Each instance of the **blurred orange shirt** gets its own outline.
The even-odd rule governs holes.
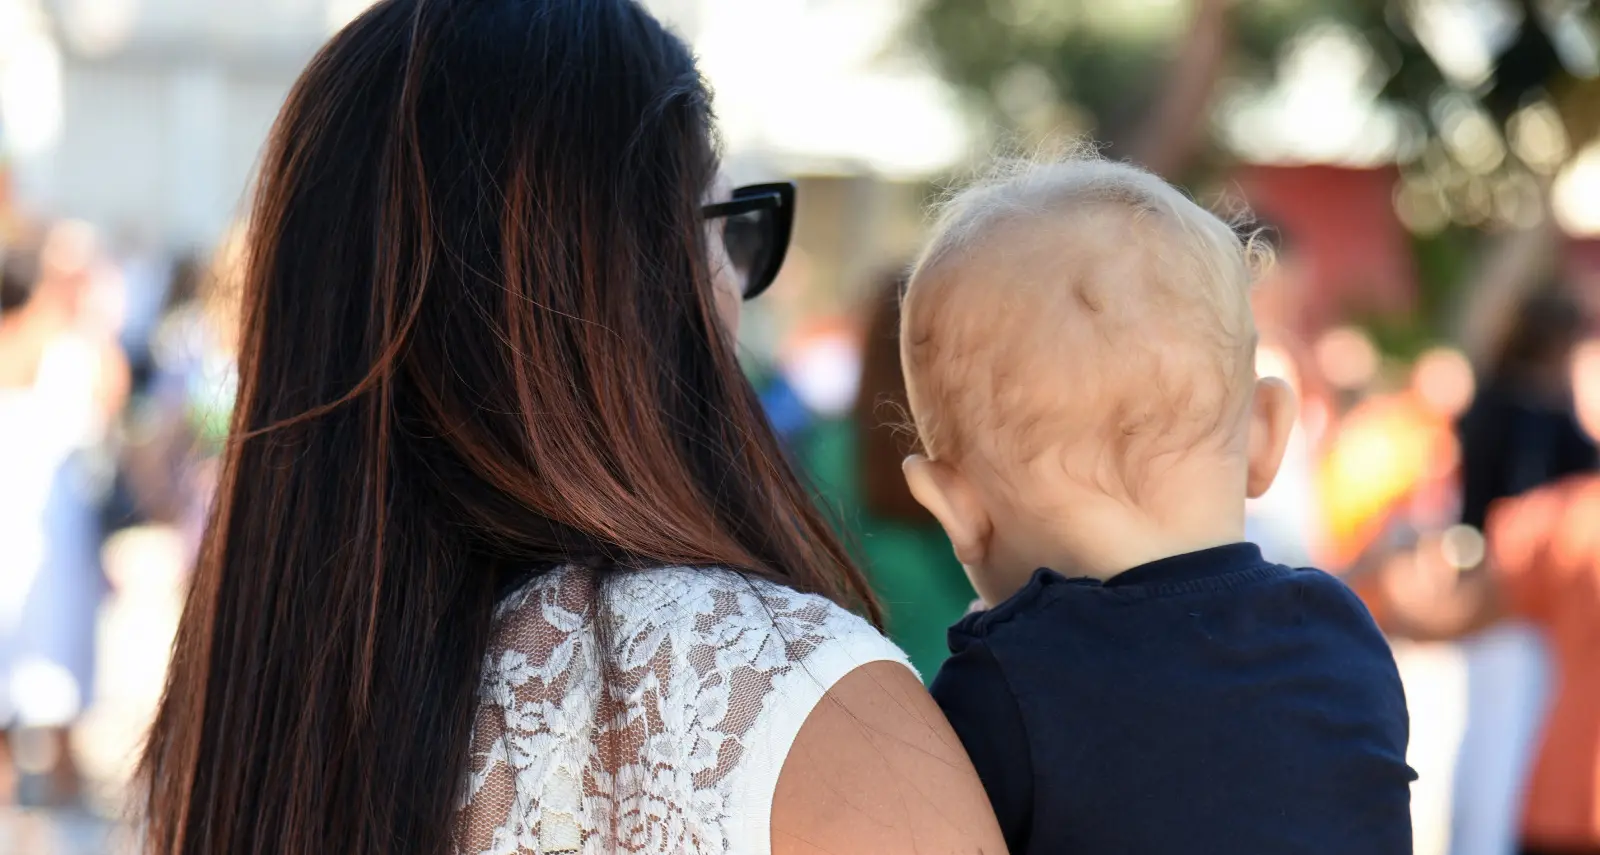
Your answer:
[[[1527,790],[1523,818],[1523,839],[1526,844],[1556,848],[1600,847],[1600,476],[1583,476],[1498,503],[1491,510],[1485,529],[1492,564],[1509,610],[1541,627],[1553,659],[1556,695],[1545,724],[1540,748]]]

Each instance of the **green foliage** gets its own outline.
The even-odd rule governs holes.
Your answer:
[[[1102,124],[1149,101],[1175,45],[1184,37],[1187,3],[1109,2],[1102,0],[926,0],[917,18],[915,37],[945,78],[967,94],[976,106],[1001,122],[1008,122],[1006,85],[1020,69],[1043,72],[1060,102],[1069,103]],[[1234,10],[1232,73],[1247,79],[1266,80],[1273,76],[1275,59],[1283,46],[1318,21],[1339,21],[1361,31],[1386,31],[1384,5],[1374,0],[1262,0],[1240,4]],[[1146,15],[1126,10],[1138,7],[1152,7]],[[1397,46],[1381,53],[1407,54]]]
[[[1452,339],[1455,332],[1456,312],[1462,301],[1462,290],[1470,278],[1474,263],[1478,257],[1478,233],[1456,226],[1429,236],[1412,236],[1412,255],[1417,267],[1418,290],[1416,304],[1411,312],[1396,316],[1369,316],[1356,319],[1369,332],[1381,352],[1387,357],[1403,362],[1410,362],[1428,348]]]
[[[1360,36],[1376,57],[1382,79],[1381,99],[1411,115],[1432,139],[1441,136],[1439,98],[1452,92],[1468,97],[1502,126],[1516,109],[1550,92],[1599,87],[1600,82],[1573,76],[1550,34],[1582,25],[1600,33],[1600,11],[1590,0],[1510,0],[1523,21],[1499,49],[1490,77],[1466,92],[1450,82],[1416,37],[1403,0],[1012,0],[925,0],[914,20],[912,40],[988,120],[1013,131],[1091,133],[1104,139],[1125,132],[1156,98],[1171,57],[1186,37],[1189,20],[1198,3],[1228,2],[1230,53],[1225,71],[1228,85],[1273,83],[1285,50],[1319,25],[1336,25]],[[1600,120],[1563,111],[1575,147],[1600,129]],[[1580,41],[1568,40],[1567,53],[1584,50]],[[1546,14],[1552,8],[1568,9],[1566,18]]]

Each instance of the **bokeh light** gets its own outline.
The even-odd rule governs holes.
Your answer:
[[[1569,155],[1569,143],[1560,115],[1548,101],[1540,100],[1519,109],[1507,123],[1511,144],[1518,158],[1526,165],[1548,175],[1559,168]]]
[[[1449,92],[1436,99],[1433,110],[1444,142],[1457,162],[1470,172],[1481,175],[1490,173],[1503,162],[1505,154],[1504,146],[1494,122],[1481,107],[1461,93]]]
[[[0,130],[0,155],[6,151],[26,157],[42,156],[59,142],[63,123],[62,82],[62,59],[59,48],[48,30],[47,24],[32,4],[13,0],[0,0]]]
[[[1579,151],[1577,155],[1558,175],[1552,189],[1552,206],[1557,220],[1568,233],[1577,236],[1600,236],[1600,143],[1591,143]]]
[[[1440,552],[1447,564],[1459,571],[1469,570],[1478,566],[1483,562],[1486,552],[1486,544],[1482,533],[1472,526],[1457,525],[1449,528],[1441,535],[1439,542]]]
[[[1334,387],[1345,390],[1355,390],[1367,386],[1376,375],[1380,362],[1378,351],[1370,336],[1361,329],[1353,327],[1339,327],[1324,334],[1316,343],[1314,350],[1317,363],[1323,375]]]
[[[1471,403],[1475,390],[1475,382],[1472,367],[1466,355],[1456,348],[1438,347],[1427,351],[1419,357],[1413,369],[1413,385],[1424,404],[1440,416],[1453,419],[1463,413]]]
[[[1290,353],[1283,347],[1271,344],[1263,344],[1257,348],[1255,364],[1258,377],[1269,377],[1282,379],[1299,393],[1301,386],[1301,378]]]
[[[1600,440],[1600,340],[1591,339],[1575,348],[1572,359],[1572,378],[1576,408],[1580,421],[1590,436]]]

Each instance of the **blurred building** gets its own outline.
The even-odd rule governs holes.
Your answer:
[[[327,35],[367,5],[367,0],[0,0],[0,150],[9,156],[16,205],[37,214],[80,217],[122,236],[175,248],[212,245],[244,209],[248,183],[273,119],[298,72]],[[738,183],[780,176],[806,176],[797,237],[797,263],[787,272],[797,301],[809,304],[849,303],[851,286],[915,245],[928,177],[943,173],[967,155],[968,126],[950,91],[912,50],[891,50],[914,4],[905,0],[645,0],[692,42],[713,87],[730,178]]]
[[[83,217],[116,232],[131,232],[172,245],[207,245],[220,236],[242,207],[245,188],[271,122],[297,73],[350,4],[331,0],[0,0],[0,18],[28,31],[0,41],[0,71],[9,97],[0,116],[21,203],[42,213]]]
[[[903,37],[915,0],[644,0],[647,5],[691,41],[714,92],[720,135],[728,155],[724,168],[735,183],[799,175],[801,195],[793,256],[761,311],[772,326],[754,336],[767,342],[780,340],[797,317],[855,309],[867,284],[887,264],[904,260],[919,243],[930,182],[966,161],[971,153],[971,124],[951,91]]]

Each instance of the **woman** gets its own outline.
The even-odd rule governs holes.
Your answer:
[[[827,499],[838,508],[845,529],[853,533],[872,588],[884,605],[887,632],[925,679],[930,681],[948,655],[946,630],[964,614],[976,596],[942,529],[911,496],[900,468],[913,436],[905,429],[905,389],[899,354],[899,301],[905,273],[898,269],[880,281],[866,331],[860,385],[851,417],[817,424],[806,438],[804,460]]]
[[[384,0],[347,27],[311,63],[284,106],[263,164],[247,252],[237,406],[214,511],[175,650],[167,691],[143,760],[145,846],[156,855],[212,853],[1001,852],[997,828],[968,760],[897,650],[839,603],[873,610],[868,590],[790,472],[734,357],[738,302],[772,280],[780,235],[792,196],[764,189],[729,205],[717,198],[708,95],[686,48],[631,0]]]
[[[1427,539],[1417,551],[1390,561],[1382,574],[1383,614],[1391,632],[1426,640],[1449,640],[1472,634],[1505,619],[1523,620],[1538,630],[1550,652],[1554,691],[1522,800],[1520,838],[1523,855],[1593,855],[1600,852],[1600,785],[1593,774],[1600,762],[1600,686],[1594,679],[1600,645],[1600,475],[1578,475],[1496,503],[1486,515],[1486,548],[1479,556],[1451,537]],[[1503,728],[1498,738],[1515,738]]]
[[[1592,580],[1596,556],[1570,547],[1576,542],[1558,526],[1566,515],[1579,527],[1595,523],[1561,509],[1580,506],[1555,497],[1582,493],[1554,483],[1595,469],[1595,447],[1579,423],[1571,398],[1571,354],[1586,330],[1581,307],[1558,289],[1545,287],[1505,314],[1507,323],[1484,366],[1481,389],[1456,427],[1460,445],[1461,523],[1485,534],[1491,561],[1460,576],[1426,543],[1418,561],[1400,561],[1387,572],[1385,598],[1377,603],[1394,631],[1426,638],[1461,639],[1467,689],[1466,726],[1456,758],[1452,851],[1461,854],[1511,851],[1520,836],[1529,851],[1600,851],[1600,831],[1587,830],[1600,819],[1600,802],[1591,781],[1573,768],[1592,769],[1597,757],[1591,746],[1600,735],[1600,704],[1584,690],[1592,681],[1596,604]],[[1560,591],[1541,597],[1559,605],[1534,608],[1526,591]],[[1550,676],[1556,677],[1549,723],[1544,722]]]
[[[96,615],[105,589],[99,553],[102,537],[99,509],[103,479],[95,477],[110,425],[127,398],[128,368],[111,332],[94,322],[95,250],[92,233],[83,224],[63,223],[49,228],[37,245],[12,245],[0,261],[0,545],[0,671],[0,760],[0,804],[16,796],[54,806],[78,806],[83,783],[68,738],[90,702],[94,684]],[[23,733],[38,735],[44,772],[37,793],[17,792],[11,744],[22,757]]]
[[[1566,477],[1594,470],[1599,462],[1594,444],[1578,421],[1572,386],[1572,355],[1587,330],[1581,305],[1557,285],[1546,282],[1511,311],[1484,368],[1481,388],[1457,428],[1461,446],[1462,523],[1483,530],[1496,504]],[[1508,851],[1519,830],[1520,794],[1539,745],[1537,741],[1549,694],[1551,652],[1549,628],[1521,615],[1462,639],[1468,686],[1467,725],[1457,760],[1454,855]]]

